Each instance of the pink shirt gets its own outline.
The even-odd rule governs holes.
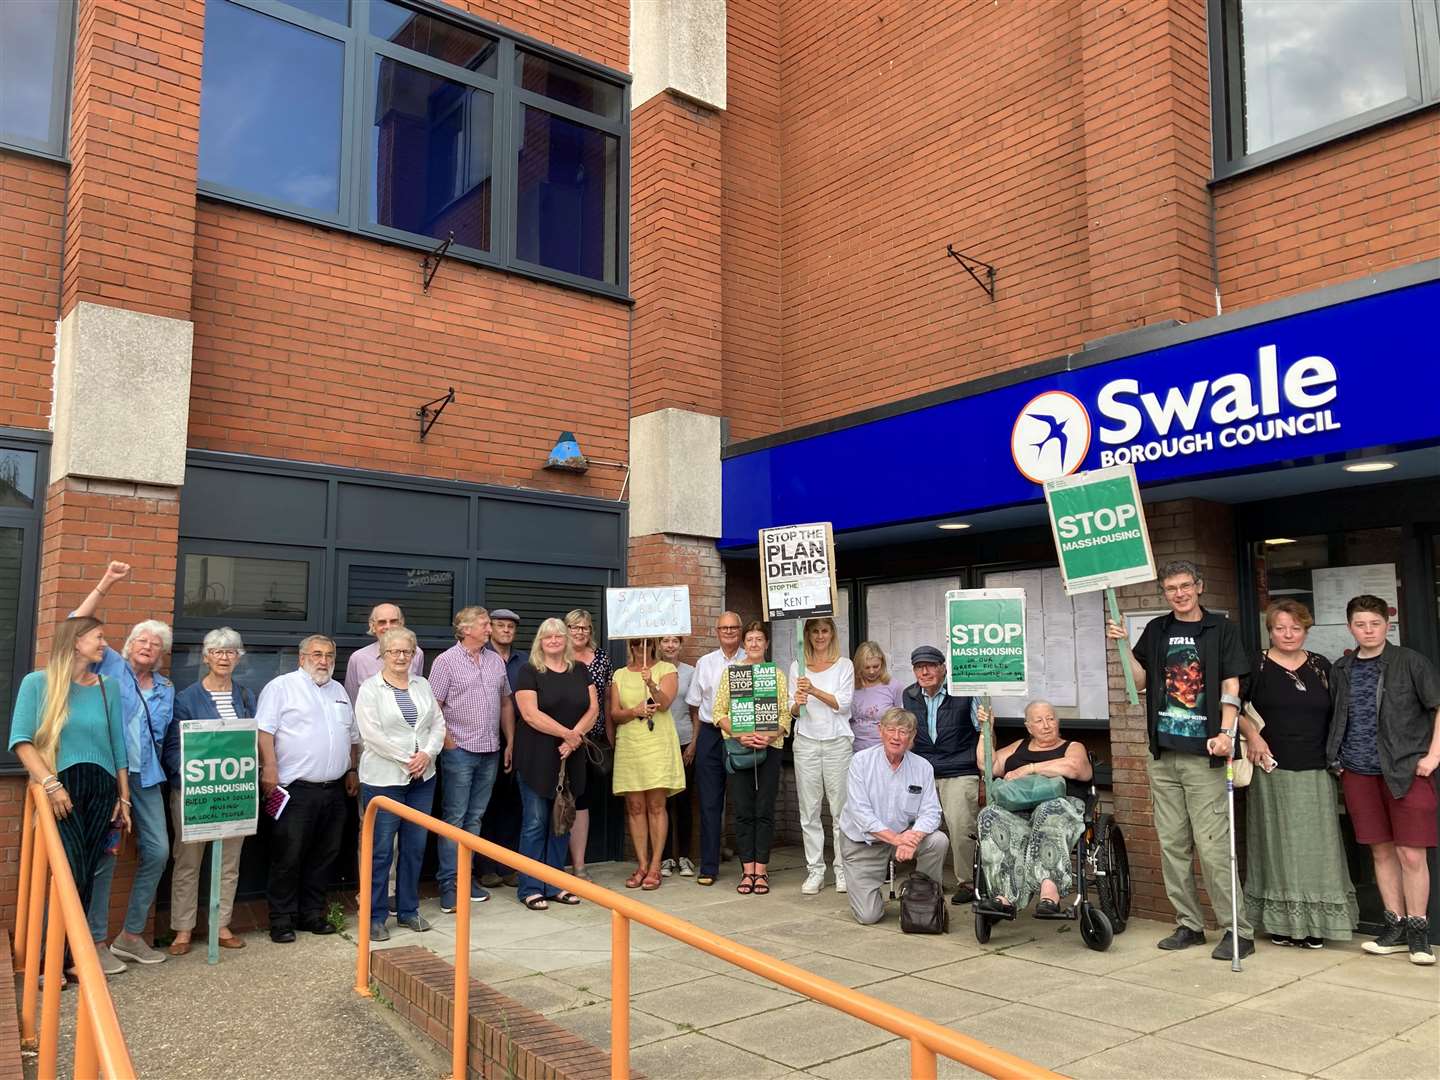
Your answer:
[[[853,734],[853,748],[856,753],[879,743],[878,722],[883,713],[893,707],[903,707],[902,699],[904,683],[892,676],[890,684],[881,684],[855,689],[852,701],[851,726]]]

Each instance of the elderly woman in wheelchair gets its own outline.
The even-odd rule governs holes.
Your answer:
[[[1086,827],[1086,800],[1093,769],[1084,745],[1061,737],[1054,708],[1046,701],[1032,701],[1025,709],[1026,736],[993,753],[993,766],[987,767],[987,803],[977,821],[979,877],[984,883],[984,898],[978,902],[977,913],[1012,919],[1038,892],[1037,917],[1060,917],[1060,899],[1074,888],[1071,855]],[[982,715],[987,752],[991,750],[989,716]],[[994,781],[1005,780],[1003,793]]]

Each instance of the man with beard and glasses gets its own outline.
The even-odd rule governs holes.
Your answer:
[[[340,851],[347,798],[357,794],[360,738],[350,700],[342,685],[332,680],[336,656],[335,642],[322,635],[312,635],[299,643],[299,669],[274,679],[261,691],[256,712],[263,798],[280,786],[290,797],[272,827],[269,848],[270,864],[267,894],[272,942],[293,943],[297,927],[318,935],[336,932],[327,919],[326,889]]]
[[[1251,668],[1236,627],[1222,615],[1205,610],[1199,602],[1205,584],[1197,565],[1184,560],[1164,564],[1159,574],[1169,613],[1148,622],[1130,657],[1136,688],[1145,690],[1150,754],[1147,765],[1166,893],[1178,916],[1175,931],[1157,944],[1162,950],[1178,950],[1206,942],[1205,921],[1193,874],[1193,858],[1198,853],[1205,885],[1218,918],[1224,920],[1232,905],[1232,883],[1229,856],[1225,760],[1236,754],[1240,680]],[[1242,902],[1237,908],[1240,957],[1254,952],[1253,931]],[[1229,961],[1235,946],[1228,928],[1211,956]],[[1127,637],[1125,628],[1107,619],[1106,635],[1115,639]]]

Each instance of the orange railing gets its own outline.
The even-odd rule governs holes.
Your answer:
[[[611,1080],[629,1080],[630,924],[632,920],[910,1041],[911,1075],[916,1080],[935,1080],[938,1053],[993,1077],[1054,1078],[1057,1074],[924,1018],[784,962],[603,887],[548,867],[383,796],[370,800],[362,821],[360,856],[360,900],[356,992],[369,997],[371,873],[374,821],[381,808],[463,847],[611,910]],[[453,1019],[468,1017],[471,859],[457,859]],[[466,1079],[468,1023],[452,1021],[452,1080]]]
[[[20,883],[13,945],[15,969],[23,972],[20,1016],[22,1044],[29,1049],[38,1048],[38,1076],[43,1080],[59,1075],[58,1063],[61,990],[66,978],[63,967],[67,944],[79,984],[72,1075],[80,1080],[101,1076],[118,1080],[131,1080],[135,1073],[65,853],[51,805],[38,784],[29,783],[21,823]],[[44,985],[41,997],[40,976],[42,927],[44,931]],[[38,1040],[36,1029],[37,1003],[40,1017]]]

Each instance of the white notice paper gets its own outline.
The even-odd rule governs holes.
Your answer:
[[[1347,622],[1345,608],[1349,601],[1357,595],[1367,594],[1378,596],[1390,606],[1393,624],[1398,602],[1398,593],[1395,564],[1391,563],[1353,566],[1316,569],[1312,571],[1312,585],[1314,604],[1313,620],[1318,624],[1343,624]]]

